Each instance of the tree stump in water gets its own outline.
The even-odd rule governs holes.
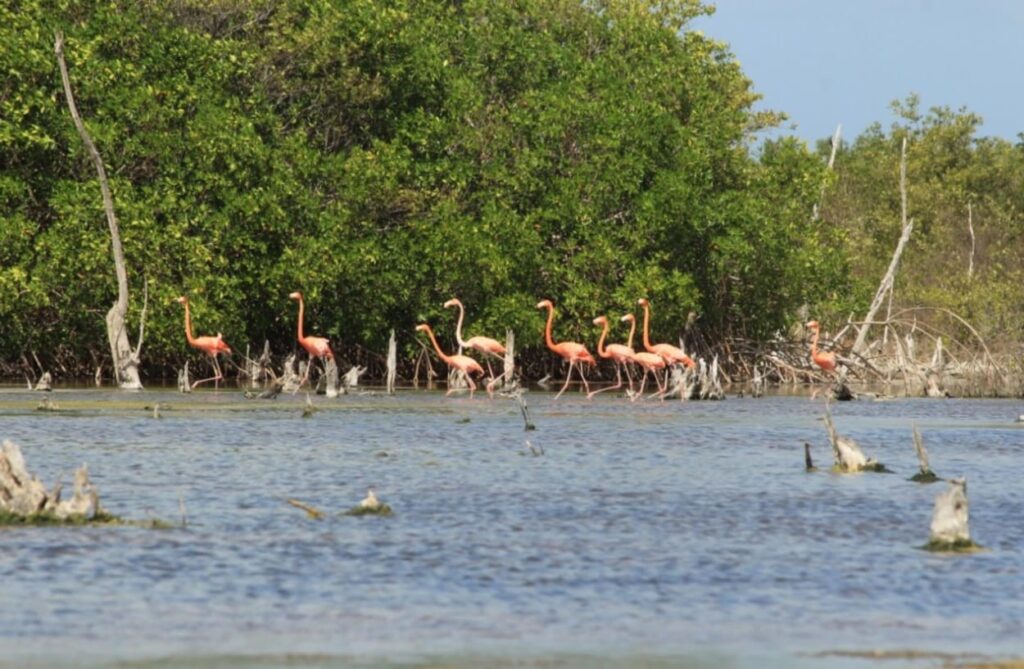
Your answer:
[[[106,516],[100,505],[98,493],[89,480],[87,467],[83,466],[76,471],[74,479],[74,493],[70,500],[61,501],[61,485],[59,481],[49,493],[41,482],[28,471],[20,448],[12,442],[5,440],[0,451],[0,521],[7,523],[88,520],[93,520]]]
[[[359,378],[367,371],[366,367],[355,365],[353,365],[343,377],[342,382],[345,392],[348,392],[354,389],[358,386]]]
[[[44,373],[36,383],[34,389],[36,391],[45,391],[47,392],[52,391],[52,378],[50,372],[44,372]]]
[[[872,458],[867,458],[857,443],[852,439],[838,434],[834,425],[830,410],[826,407],[824,420],[834,455],[834,471],[842,473],[852,473],[865,471],[884,472],[889,471],[885,466]]]
[[[968,525],[969,517],[969,507],[966,491],[966,479],[960,478],[949,480],[950,488],[936,497],[930,528],[930,537],[925,549],[937,551],[972,551],[980,548],[971,539]]]

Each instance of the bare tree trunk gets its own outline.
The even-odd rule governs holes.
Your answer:
[[[902,144],[900,167],[901,212],[902,233],[887,271],[880,284],[865,319],[865,323],[860,329],[852,349],[853,354],[858,355],[862,353],[871,323],[874,319],[875,315],[885,299],[887,293],[893,289],[894,280],[901,255],[913,229],[913,220],[907,218],[906,167],[906,137]]]
[[[388,347],[387,360],[386,385],[386,391],[388,395],[395,395],[395,387],[397,368],[397,345],[394,330],[391,329]]]
[[[119,232],[119,225],[114,212],[112,198],[103,162],[78,113],[74,100],[67,68],[63,54],[63,34],[58,31],[55,35],[55,53],[57,57],[69,110],[79,134],[97,170],[104,207],[110,231],[112,250],[118,285],[118,299],[106,315],[107,332],[111,350],[115,379],[122,389],[142,389],[138,368],[142,342],[142,325],[138,345],[133,351],[130,344],[126,328],[126,320],[129,302],[127,270]]]
[[[968,203],[968,229],[970,234],[971,248],[969,259],[968,276],[969,281],[973,278],[974,266],[974,259],[976,247],[976,243],[975,234],[973,226],[972,209],[971,203]]]
[[[830,157],[828,163],[828,170],[832,171],[838,147],[840,143],[841,131],[841,124],[837,124],[836,130],[831,141],[831,148]],[[824,194],[824,186],[819,197],[819,202],[814,205],[812,212],[812,217],[811,221],[814,222],[818,220],[819,216],[820,200]]]

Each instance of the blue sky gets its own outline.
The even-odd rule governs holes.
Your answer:
[[[886,129],[893,120],[888,103],[917,92],[924,110],[932,106],[965,107],[985,119],[979,134],[1014,140],[1024,126],[1024,0],[717,0],[715,14],[695,21],[691,27],[728,44],[763,99],[757,107],[786,112],[795,128],[790,132],[811,141],[831,135],[841,121],[844,139],[851,139],[876,120]]]

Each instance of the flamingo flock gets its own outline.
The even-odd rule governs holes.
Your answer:
[[[663,398],[668,394],[668,371],[678,365],[687,370],[695,367],[695,361],[679,347],[666,343],[651,344],[650,335],[651,305],[649,299],[641,298],[637,303],[643,310],[642,351],[637,351],[632,347],[636,329],[636,317],[630,312],[619,319],[631,325],[626,343],[606,343],[610,332],[610,321],[604,314],[593,319],[593,324],[602,328],[596,347],[598,357],[613,362],[616,373],[616,384],[594,391],[590,390],[584,367],[596,368],[597,360],[582,343],[567,341],[555,342],[552,333],[555,310],[554,304],[549,298],[539,301],[535,308],[548,310],[543,336],[547,349],[569,364],[567,376],[555,399],[559,398],[568,388],[576,370],[588,400],[608,390],[621,390],[624,372],[628,383],[627,395],[634,401],[643,396],[649,378],[653,377],[657,390],[652,396]],[[489,396],[493,396],[494,385],[504,376],[495,376],[489,358],[503,359],[507,348],[493,338],[479,335],[464,340],[462,330],[466,309],[460,299],[452,298],[444,303],[444,308],[458,308],[458,314],[455,330],[458,352],[449,354],[442,349],[429,323],[418,324],[414,330],[426,333],[439,359],[451,369],[463,375],[468,385],[471,398],[478,387],[473,377],[488,378],[485,388]],[[196,381],[191,388],[213,380],[217,388],[224,377],[218,361],[220,353],[231,355],[232,351],[219,332],[216,336],[193,337],[188,297],[182,295],[175,300],[184,306],[184,325],[187,344],[209,356],[214,376]],[[335,358],[329,340],[323,337],[304,335],[304,299],[301,292],[295,291],[287,296],[298,303],[296,341],[311,357],[299,386],[307,383],[314,361],[320,360],[325,364]],[[836,368],[836,354],[818,350],[820,327],[816,320],[805,324],[813,333],[810,349],[812,363],[827,373],[832,373]],[[479,354],[487,365],[487,372],[477,360],[462,353],[464,349]],[[634,390],[633,368],[642,372],[638,390]],[[449,388],[447,396],[456,389]]]

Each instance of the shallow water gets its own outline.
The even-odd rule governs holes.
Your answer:
[[[829,652],[910,649],[945,653],[1024,654],[1024,425],[1012,421],[1024,411],[1021,401],[899,400],[835,404],[836,427],[897,473],[849,475],[804,472],[803,442],[811,442],[817,464],[827,471],[831,456],[821,418],[825,405],[805,397],[731,398],[725,402],[630,402],[603,395],[592,401],[533,392],[526,395],[537,431],[526,432],[516,403],[422,391],[313,400],[321,411],[302,419],[305,395],[249,403],[235,391],[192,393],[59,390],[51,394],[60,412],[35,412],[41,394],[0,389],[0,435],[21,444],[30,468],[48,483],[86,461],[107,509],[122,516],[180,521],[183,500],[188,525],[170,530],[119,528],[0,528],[0,667],[51,666],[212,667],[474,666],[825,667],[874,666]],[[918,549],[927,539],[933,500],[946,484],[920,485],[906,480],[916,469],[910,423],[918,424],[939,476],[968,476],[973,538],[990,550],[972,555],[936,555]],[[390,519],[339,515],[362,498],[370,484],[396,511]],[[318,522],[283,501],[292,496],[329,513]],[[161,403],[161,419],[143,407]]]

